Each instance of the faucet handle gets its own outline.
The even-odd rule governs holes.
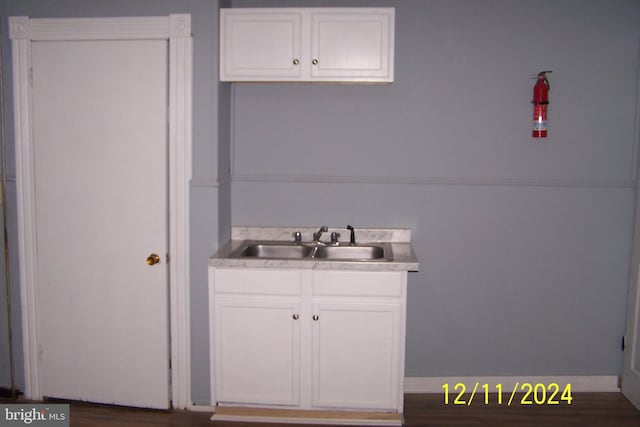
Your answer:
[[[331,235],[331,243],[335,244],[339,243],[339,241],[340,233],[334,232],[332,232]]]
[[[302,235],[300,231],[293,232],[294,242],[298,243],[302,241]]]

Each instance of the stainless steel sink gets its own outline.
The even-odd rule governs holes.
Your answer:
[[[307,258],[312,254],[314,247],[310,246],[296,245],[295,244],[264,242],[266,243],[251,243],[241,246],[241,250],[236,257],[270,258],[288,259]]]
[[[312,242],[307,243],[274,241],[246,241],[228,256],[232,258],[282,259],[316,260],[321,261],[329,261],[334,260],[359,262],[376,261],[390,261],[394,258],[390,245],[385,243],[373,244],[328,244]]]
[[[350,245],[348,246],[322,246],[318,247],[313,258],[324,259],[349,260],[382,260],[386,259],[385,247],[378,245]]]

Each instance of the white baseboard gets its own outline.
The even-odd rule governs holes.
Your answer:
[[[405,377],[404,393],[444,393],[443,385],[448,384],[450,394],[458,392],[454,388],[456,384],[461,383],[465,385],[467,391],[471,392],[477,382],[482,389],[484,383],[488,385],[490,392],[496,392],[496,384],[501,384],[503,390],[512,390],[518,382],[520,388],[523,384],[528,383],[535,387],[536,384],[548,385],[556,382],[562,391],[566,385],[570,383],[572,392],[620,392],[618,376],[594,375],[596,376],[484,376],[474,377],[470,376],[436,377]],[[524,393],[527,388],[520,390]]]

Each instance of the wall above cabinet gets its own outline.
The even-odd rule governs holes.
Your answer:
[[[220,81],[265,81],[298,82],[302,81],[321,82],[392,82],[394,67],[394,28],[395,8],[235,8],[220,10]]]

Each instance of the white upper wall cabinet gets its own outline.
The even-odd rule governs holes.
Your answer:
[[[301,70],[302,12],[298,10],[274,9],[221,9],[220,57],[220,80],[225,81],[297,80],[301,79]]]
[[[237,8],[233,9],[221,9],[220,20],[220,81],[324,81],[347,82],[393,82],[394,8]]]

